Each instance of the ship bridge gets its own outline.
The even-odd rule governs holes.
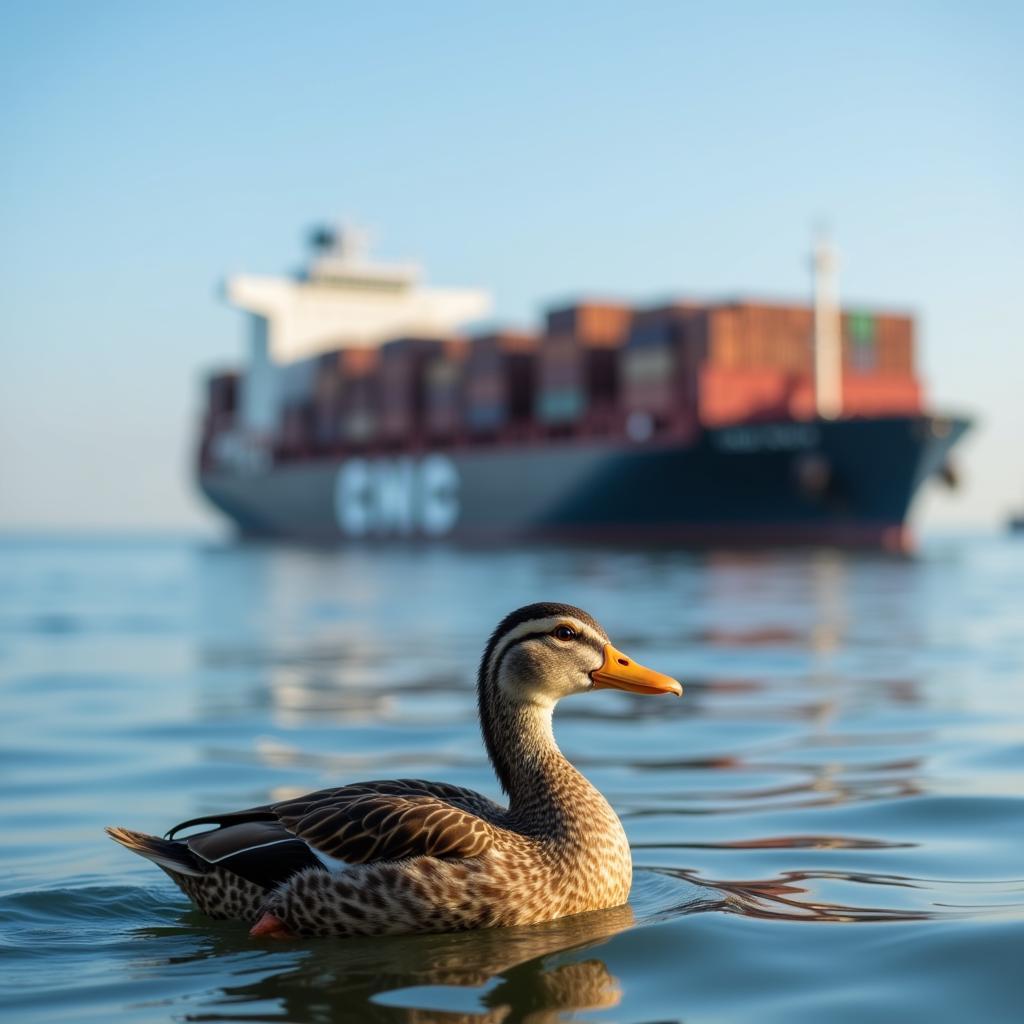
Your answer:
[[[394,337],[406,335],[445,336],[491,312],[491,294],[482,290],[427,287],[421,284],[421,270],[414,264],[380,264],[368,259],[366,232],[349,227],[342,229],[318,229],[312,235],[313,255],[307,268],[291,277],[240,274],[228,278],[223,289],[228,303],[250,316],[249,361],[242,386],[241,417],[243,429],[251,436],[271,436],[278,425],[282,391],[321,354],[342,347],[374,347]]]

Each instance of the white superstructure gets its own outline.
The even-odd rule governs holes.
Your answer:
[[[307,271],[295,277],[236,275],[227,280],[224,291],[229,303],[250,316],[250,351],[241,394],[241,427],[251,440],[272,436],[277,428],[282,400],[295,381],[312,373],[311,359],[339,347],[374,346],[399,336],[446,336],[491,312],[491,295],[482,290],[429,288],[421,285],[419,268],[413,265],[385,265],[371,262],[365,254],[365,234],[349,229],[318,232],[315,241],[317,251]]]

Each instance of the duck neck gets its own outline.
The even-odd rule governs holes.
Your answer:
[[[482,719],[485,742],[490,758],[503,788],[509,796],[510,808],[514,813],[540,809],[572,811],[578,804],[581,794],[593,788],[562,754],[554,738],[552,727],[553,703],[512,702],[499,696]]]

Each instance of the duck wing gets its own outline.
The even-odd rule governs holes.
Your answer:
[[[218,832],[232,832],[230,846],[245,834],[237,826],[270,823],[325,855],[350,863],[400,859],[421,855],[455,859],[478,856],[491,846],[499,830],[495,824],[506,812],[502,807],[478,793],[462,787],[419,780],[383,780],[323,790],[293,799],[235,812],[191,819],[176,826],[166,834],[172,840],[179,831],[198,825],[220,825],[204,842],[212,842]]]
[[[296,800],[279,809],[279,819],[293,834],[320,852],[349,863],[398,860],[415,856],[459,859],[479,856],[492,846],[497,829],[478,816],[434,796],[377,794],[350,799],[333,797],[310,802]]]
[[[350,784],[345,786],[317,791],[307,795],[267,806],[280,810],[293,805],[329,799],[346,800],[373,796],[432,797],[492,822],[500,821],[507,813],[507,809],[474,790],[450,784],[417,779],[399,779],[395,780],[380,780]]]

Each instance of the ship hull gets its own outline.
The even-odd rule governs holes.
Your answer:
[[[967,428],[965,419],[925,416],[753,424],[708,431],[692,442],[634,444],[621,438],[453,448],[435,452],[312,459],[278,465],[259,473],[209,469],[199,475],[202,492],[247,535],[321,542],[439,539],[484,545],[533,540],[651,544],[822,544],[903,549],[910,540],[905,524],[910,505],[921,484],[944,467],[948,452]]]

